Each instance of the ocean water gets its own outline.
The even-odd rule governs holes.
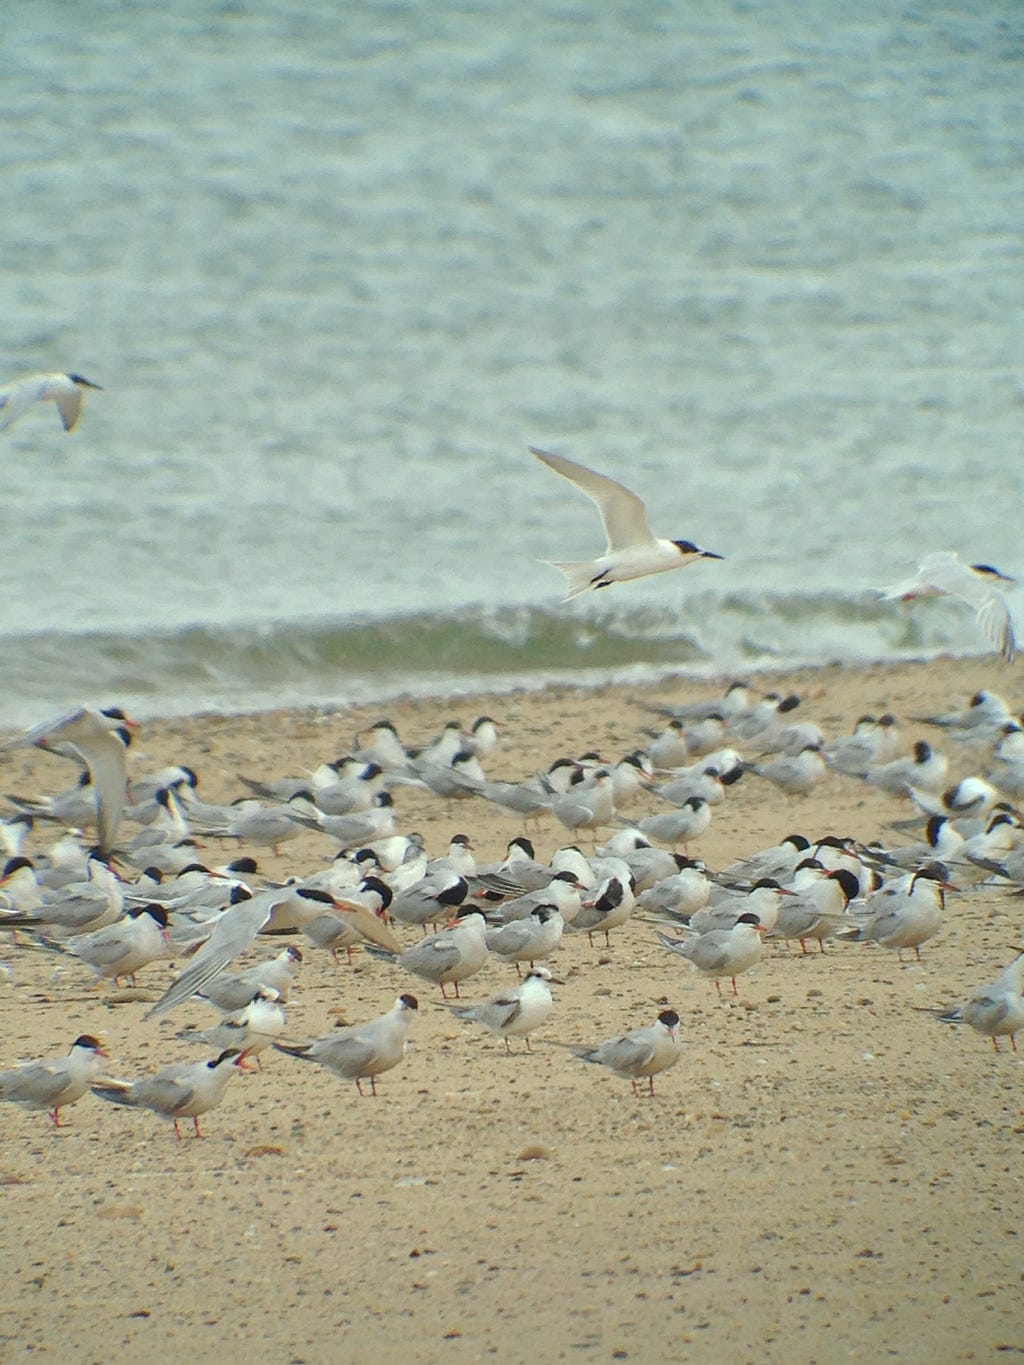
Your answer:
[[[102,384],[72,437],[42,408],[0,438],[6,480],[0,520],[0,724],[23,724],[71,702],[120,700],[144,715],[372,699],[408,692],[689,671],[707,675],[809,662],[985,651],[971,613],[951,603],[882,604],[873,590],[907,574],[932,549],[1024,573],[1020,550],[1024,176],[1024,10],[1004,4],[833,3],[543,0],[512,10],[491,0],[124,5],[120,0],[36,1],[5,28],[0,64],[4,205],[0,220],[0,380],[39,370],[75,370]],[[554,448],[637,489],[659,534],[694,540],[726,558],[561,605],[562,578],[540,560],[590,556],[604,544],[594,507],[527,453],[530,444]]]

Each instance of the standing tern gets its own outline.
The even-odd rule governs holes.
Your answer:
[[[532,968],[521,983],[513,988],[501,992],[480,1004],[463,1007],[449,1007],[456,1018],[480,1024],[489,1032],[504,1039],[507,1052],[511,1053],[510,1038],[524,1038],[527,1052],[532,1050],[528,1035],[542,1025],[551,1014],[554,1004],[550,989],[551,984],[565,984],[544,966]]]
[[[658,939],[669,951],[690,961],[699,972],[713,980],[717,993],[721,995],[720,978],[727,977],[731,979],[734,995],[739,995],[735,977],[753,966],[761,959],[764,928],[755,914],[743,913],[731,928],[714,930],[682,940],[673,939],[659,932]]]
[[[603,520],[608,543],[604,553],[592,561],[552,562],[568,580],[567,601],[583,593],[620,582],[681,568],[701,558],[719,559],[723,556],[702,549],[689,540],[673,540],[655,537],[649,526],[644,503],[635,493],[613,479],[563,457],[531,447],[531,453],[550,468],[571,482],[596,504]]]
[[[364,1094],[360,1081],[367,1078],[371,1081],[371,1095],[376,1095],[376,1076],[397,1066],[405,1055],[411,1014],[418,1010],[418,1001],[412,994],[401,994],[389,1012],[364,1024],[348,1027],[307,1044],[291,1045],[275,1042],[276,1049],[302,1060],[320,1064],[343,1080],[355,1080],[360,1095]]]
[[[572,1054],[585,1062],[604,1066],[618,1076],[631,1082],[634,1095],[640,1095],[637,1085],[638,1078],[648,1078],[648,1094],[654,1096],[654,1076],[676,1064],[682,1054],[678,1033],[679,1017],[675,1010],[669,1009],[661,1012],[653,1024],[608,1040],[597,1046],[571,1046]]]
[[[61,1127],[59,1109],[74,1103],[86,1093],[102,1067],[101,1059],[107,1056],[98,1040],[90,1035],[81,1035],[75,1039],[67,1056],[49,1061],[30,1062],[0,1073],[0,1100],[14,1103],[25,1109],[47,1110],[54,1126]]]
[[[57,406],[64,429],[68,432],[73,431],[80,417],[84,400],[84,390],[91,389],[102,391],[103,387],[77,374],[57,372],[45,374],[34,374],[12,382],[0,388],[0,432],[6,431],[24,416],[36,402],[54,401]]]
[[[173,1064],[154,1075],[135,1082],[106,1078],[92,1083],[93,1093],[105,1100],[127,1107],[142,1107],[173,1122],[176,1137],[181,1140],[179,1119],[193,1118],[195,1137],[202,1138],[199,1117],[220,1103],[230,1079],[239,1072],[242,1062],[242,1054],[236,1050],[227,1050],[209,1062]]]
[[[1017,647],[1010,611],[1002,594],[995,585],[1002,583],[1014,583],[1014,579],[988,564],[963,565],[955,552],[939,552],[926,555],[913,577],[881,590],[883,600],[908,601],[923,597],[950,596],[973,608],[980,628],[1008,662],[1013,663]]]
[[[994,983],[978,988],[965,1003],[954,1009],[939,1014],[939,1018],[948,1023],[965,1022],[978,1032],[991,1038],[994,1050],[1000,1052],[998,1037],[1008,1036],[1013,1050],[1017,1051],[1015,1033],[1024,1027],[1024,950],[1015,959],[1001,974]]]
[[[185,1029],[177,1036],[190,1041],[200,1041],[212,1048],[231,1049],[241,1053],[240,1068],[249,1069],[245,1064],[251,1056],[255,1058],[260,1069],[259,1054],[284,1032],[285,1014],[277,990],[260,985],[254,992],[250,1001],[242,1008],[224,1015],[218,1023],[207,1028],[198,1030]]]

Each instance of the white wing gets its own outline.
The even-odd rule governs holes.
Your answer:
[[[0,432],[5,431],[19,421],[39,398],[49,376],[41,375],[33,375],[18,381],[13,382],[0,391]]]
[[[563,457],[530,447],[530,453],[575,485],[596,504],[601,514],[607,537],[606,553],[612,553],[641,545],[657,543],[648,523],[644,502],[634,493],[616,481]]]
[[[81,389],[72,381],[68,381],[67,387],[61,386],[58,392],[54,395],[56,404],[65,430],[69,432],[74,429],[78,421],[82,410],[84,395]]]

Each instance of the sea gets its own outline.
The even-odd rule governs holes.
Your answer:
[[[75,371],[100,384],[70,436],[45,404],[0,437],[0,725],[30,724],[72,704],[125,704],[139,717],[381,702],[397,696],[684,676],[714,678],[841,660],[858,663],[989,651],[971,610],[953,601],[882,602],[879,592],[936,549],[1023,574],[1024,7],[995,1],[533,0],[514,7],[496,0],[180,0],[159,6],[116,0],[34,0],[13,10],[0,41],[0,383],[36,371]],[[563,578],[543,561],[592,557],[605,544],[596,507],[528,453],[531,446],[555,450],[637,490],[659,535],[694,541],[724,558],[563,602]]]

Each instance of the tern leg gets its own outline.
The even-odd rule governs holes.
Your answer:
[[[180,1142],[182,1139],[181,1132],[180,1132],[178,1120],[175,1118],[173,1121],[174,1130],[177,1138]]]
[[[738,996],[738,989],[736,979],[734,975],[731,979],[733,992],[734,996]]]
[[[650,1097],[655,1097],[654,1079],[653,1074],[648,1078],[648,1082],[649,1088],[648,1093]]]
[[[1016,1053],[1017,1051],[1017,1047],[1015,1039],[1015,1032],[1009,1035],[1012,1049]]]
[[[55,1127],[61,1127],[68,1126],[61,1123],[59,1116],[59,1105],[55,1105],[52,1109],[48,1110],[48,1114]]]
[[[371,1096],[376,1097],[377,1094],[375,1080],[375,1076],[370,1076],[371,1088]]]
[[[992,1035],[991,1039],[995,1053],[1000,1053],[1000,1048],[996,1036]]]
[[[198,1116],[195,1116],[193,1120],[194,1124],[194,1134],[196,1138],[204,1138],[201,1130]]]
[[[721,989],[719,981],[717,977],[712,980],[719,998],[721,998]]]

